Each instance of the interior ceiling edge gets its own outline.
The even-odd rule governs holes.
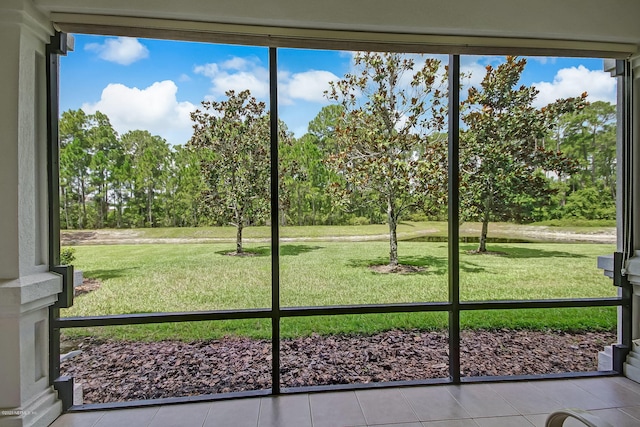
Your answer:
[[[489,55],[563,56],[626,59],[638,53],[638,46],[633,44],[586,41],[473,36],[371,32],[262,26],[148,18],[60,13],[52,13],[51,18],[57,30],[68,33],[92,34],[217,43],[293,48],[352,50],[373,50],[415,53]]]

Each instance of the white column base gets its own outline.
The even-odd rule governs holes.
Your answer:
[[[633,311],[632,316],[632,337],[633,341],[631,350],[624,364],[624,374],[627,378],[640,383],[640,341],[639,337],[640,331],[640,313],[639,309],[640,305],[640,251],[635,251],[635,255],[628,262],[626,268],[627,278],[633,287],[632,302]]]
[[[0,410],[0,427],[47,427],[59,416],[62,411],[62,405],[61,401],[57,399],[57,392],[51,387],[44,391],[24,406],[17,408],[6,409]]]
[[[631,352],[627,356],[626,362],[624,364],[624,375],[628,378],[639,383],[640,383],[640,354],[637,342],[639,341],[637,339],[633,344]]]
[[[605,346],[604,350],[598,353],[598,371],[609,371],[613,370],[613,345]]]
[[[49,353],[49,332],[48,315],[49,307],[54,304],[62,287],[61,276],[46,272],[22,277],[16,280],[0,281],[0,345],[2,345],[2,360],[0,364],[0,427],[49,426],[62,411],[62,404],[57,397],[57,393],[49,383],[48,357]]]
[[[76,382],[75,384],[74,382],[73,395],[73,405],[81,405],[84,403],[83,400],[83,388],[82,383],[78,382]]]

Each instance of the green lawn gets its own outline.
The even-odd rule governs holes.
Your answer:
[[[270,307],[271,253],[267,243],[252,243],[245,246],[259,254],[252,257],[232,257],[224,254],[234,248],[226,243],[209,244],[163,244],[76,246],[76,266],[88,277],[100,279],[102,283],[100,290],[77,297],[74,307],[62,311],[64,316],[153,312],[210,310]],[[408,275],[385,275],[372,272],[368,265],[387,262],[388,244],[384,242],[298,242],[281,244],[281,306],[304,306],[439,301],[447,301],[447,244],[438,242],[399,242],[400,263],[427,267],[425,272]],[[472,244],[461,244],[460,273],[462,300],[497,300],[615,296],[616,290],[596,267],[596,256],[614,252],[614,245],[590,244],[527,243],[523,244],[491,244],[489,250],[503,252],[503,255],[471,255],[466,252],[476,246]],[[583,308],[558,310],[528,310],[464,312],[461,321],[465,327],[498,328],[613,329],[616,321],[615,308]],[[284,337],[314,333],[368,333],[396,327],[405,328],[442,329],[448,324],[446,312],[282,319],[282,330]],[[140,339],[180,338],[185,339],[205,338],[233,334],[266,337],[270,335],[270,322],[262,320],[220,321],[99,328],[65,332]]]

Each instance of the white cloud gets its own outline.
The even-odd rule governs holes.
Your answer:
[[[149,50],[135,38],[123,37],[105,39],[104,44],[92,43],[85,45],[85,50],[97,52],[100,58],[110,62],[114,62],[123,65],[129,65],[134,62],[149,57]]]
[[[251,58],[246,58],[234,57],[226,61],[221,64],[221,68],[229,70],[235,70],[242,71],[251,69],[259,64],[259,60],[255,57]]]
[[[585,92],[589,95],[587,99],[592,102],[599,101],[616,102],[616,80],[611,77],[609,73],[598,70],[590,70],[580,64],[578,67],[573,67],[561,69],[557,72],[552,82],[544,82],[532,83],[540,91],[534,103],[535,106],[541,107],[553,102],[557,99],[578,96]]]
[[[543,65],[550,64],[555,64],[557,59],[556,57],[537,56],[533,56],[531,57],[526,57],[530,60],[532,60],[538,62]]]
[[[472,62],[465,64],[461,64],[460,69],[461,73],[465,76],[462,80],[463,89],[467,89],[472,86],[479,87],[486,74],[486,66],[481,64],[477,62]]]
[[[226,91],[231,90],[238,92],[248,89],[255,98],[264,99],[269,95],[269,74],[268,69],[260,65],[258,60],[251,58],[243,58],[235,57],[222,63],[212,63],[196,66],[194,72],[205,76],[211,79],[212,86],[210,91],[214,98],[222,97]]]
[[[194,68],[195,73],[208,77],[211,81],[210,95],[206,99],[213,100],[223,98],[226,91],[233,90],[237,92],[248,89],[255,98],[267,101],[269,93],[269,72],[267,68],[261,65],[260,60],[255,57],[234,57],[222,62],[199,65]],[[281,71],[278,76],[278,85],[279,102],[283,105],[292,105],[297,100],[318,103],[328,103],[323,94],[329,87],[328,82],[340,79],[335,74],[324,70],[309,70],[298,73],[292,73],[285,71]]]
[[[191,135],[192,125],[189,113],[195,110],[196,106],[189,102],[179,102],[176,97],[178,88],[174,82],[170,80],[156,82],[145,89],[131,88],[121,84],[113,83],[104,88],[100,100],[92,104],[87,103],[82,106],[83,110],[88,113],[100,111],[109,117],[114,128],[119,134],[138,129],[146,130],[155,135],[159,135],[172,144],[182,144],[187,142]]]
[[[282,73],[279,77],[280,92],[283,100],[292,100],[299,99],[304,101],[320,103],[327,103],[328,101],[324,95],[324,91],[329,89],[329,82],[334,81],[338,81],[339,77],[329,71],[321,70],[311,70],[303,72],[290,74],[288,73]]]

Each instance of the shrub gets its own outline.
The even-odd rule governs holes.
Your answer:
[[[615,205],[610,196],[604,195],[594,187],[583,188],[570,194],[567,198],[566,204],[563,209],[563,217],[568,218],[572,217],[574,218],[592,220],[615,220],[615,213],[616,215]]]
[[[61,249],[60,256],[60,264],[63,265],[72,265],[72,264],[75,259],[75,248],[71,247],[66,247]]]
[[[349,219],[349,225],[357,225],[355,226],[362,225],[367,225],[371,224],[371,222],[369,218],[363,217],[354,217]]]

